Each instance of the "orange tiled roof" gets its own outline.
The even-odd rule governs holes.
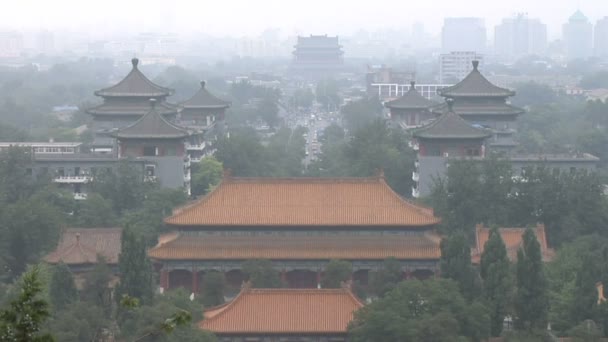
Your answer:
[[[69,265],[90,264],[97,262],[97,254],[105,257],[108,264],[117,264],[121,246],[121,228],[70,228],[65,230],[56,249],[44,257],[44,260],[49,263],[54,264],[62,262]]]
[[[348,324],[353,318],[353,313],[364,305],[347,289],[254,289],[244,288],[241,292],[232,302],[206,311],[204,315],[205,319],[199,323],[199,327],[217,334],[308,334],[346,333]]]
[[[527,228],[499,228],[499,233],[504,241],[509,259],[513,262],[517,260],[517,253],[523,242],[523,235],[526,229]],[[476,246],[472,252],[472,263],[479,263],[485,245],[489,238],[490,233],[490,229],[486,228],[481,225],[477,225],[476,230]],[[543,224],[538,224],[536,228],[533,229],[541,248],[542,257],[545,262],[550,261],[554,258],[555,254],[554,250],[548,247],[545,231],[545,228]]]
[[[440,237],[431,232],[415,235],[356,236],[209,236],[202,236],[174,235],[172,239],[165,239],[147,253],[152,258],[160,260],[237,260],[260,259],[289,260],[319,260],[340,259],[347,260],[360,259],[375,260],[389,258],[426,260],[440,258]]]
[[[364,178],[247,178],[225,177],[219,186],[208,195],[191,205],[176,211],[174,215],[164,220],[167,224],[183,226],[299,226],[427,226],[437,224],[440,220],[433,215],[432,209],[424,208],[409,202],[397,195],[386,183],[383,176]]]

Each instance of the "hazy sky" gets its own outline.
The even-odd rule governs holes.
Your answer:
[[[137,32],[154,30],[202,32],[215,35],[256,36],[266,28],[281,28],[283,36],[297,31],[303,34],[313,33],[348,34],[361,29],[373,30],[383,28],[410,28],[415,21],[423,22],[428,31],[438,34],[445,16],[473,16],[486,18],[489,38],[493,36],[493,26],[503,18],[518,12],[526,12],[531,17],[538,17],[549,26],[549,35],[554,38],[560,34],[562,24],[578,7],[594,22],[604,16],[608,16],[608,0],[297,0],[141,0],[3,0],[3,4],[0,13],[0,28],[32,29],[47,28],[74,29],[99,33],[124,31]]]

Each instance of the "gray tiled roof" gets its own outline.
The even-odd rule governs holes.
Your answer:
[[[164,119],[160,113],[155,109],[155,100],[151,100],[152,107],[147,114],[131,125],[119,130],[111,135],[119,139],[135,139],[140,138],[163,139],[175,139],[187,137],[189,134],[188,130],[173,124]]]
[[[496,86],[486,79],[478,70],[478,61],[473,61],[473,69],[463,80],[456,84],[438,91],[439,95],[446,97],[508,97],[516,95],[514,91]]]
[[[129,103],[114,104],[106,100],[104,103],[87,109],[87,113],[95,115],[133,115],[144,116],[150,109],[149,101],[140,101]],[[156,104],[156,109],[163,115],[176,114],[178,110],[176,105],[163,101],[162,101]]]
[[[205,87],[205,81],[201,82],[201,87],[198,92],[189,99],[183,102],[181,106],[185,108],[227,108],[230,106],[230,102],[220,99],[215,96],[208,91]]]
[[[518,115],[526,112],[522,109],[503,102],[480,104],[469,104],[458,99],[456,99],[452,109],[458,114],[465,117],[468,115]],[[443,103],[431,108],[431,112],[439,114],[446,112],[448,109],[447,103]]]
[[[156,97],[169,96],[173,94],[174,90],[157,85],[148,79],[138,68],[138,59],[134,58],[132,61],[133,68],[123,80],[113,86],[96,91],[94,95],[105,97]]]
[[[413,132],[413,136],[417,138],[448,139],[481,139],[489,137],[492,135],[490,131],[472,126],[452,110],[449,110],[437,119],[428,125],[418,129]]]
[[[429,108],[438,104],[437,102],[430,100],[426,98],[416,91],[414,82],[412,82],[410,87],[408,91],[402,96],[394,100],[385,103],[385,107],[389,108],[402,109],[422,109]]]

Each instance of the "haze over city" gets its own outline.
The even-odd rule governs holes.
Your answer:
[[[606,2],[599,0],[537,0],[485,1],[481,0],[381,1],[376,2],[341,0],[326,1],[322,0],[296,1],[267,0],[201,1],[178,0],[169,2],[136,0],[132,1],[111,0],[97,1],[59,0],[54,1],[27,0],[6,2],[0,14],[0,29],[64,29],[85,31],[95,37],[104,37],[107,33],[156,31],[171,32],[194,32],[219,36],[255,36],[270,28],[279,28],[283,35],[321,33],[348,35],[360,30],[397,29],[410,29],[413,23],[420,21],[431,34],[439,34],[444,17],[479,17],[485,19],[487,27],[492,27],[500,22],[502,18],[518,13],[527,13],[530,18],[539,18],[547,24],[550,38],[555,38],[561,30],[561,26],[573,12],[580,8],[593,22],[603,15],[607,7]]]

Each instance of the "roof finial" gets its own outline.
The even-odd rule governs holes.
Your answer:
[[[448,106],[448,112],[453,113],[453,109],[454,99],[452,98],[448,98],[447,97],[446,102]]]
[[[155,98],[152,98],[149,100],[151,108],[154,109],[156,105],[157,101]]]
[[[415,89],[415,85],[416,83],[413,79],[410,83],[410,90]]]
[[[477,70],[479,65],[479,61],[477,60],[473,60],[472,63],[474,70]]]
[[[80,243],[80,233],[78,233],[80,232],[76,233],[76,240],[77,244]]]
[[[206,84],[206,83],[204,80],[200,82],[201,88],[204,89]]]
[[[133,68],[137,68],[139,60],[137,59],[139,58],[134,58],[131,60],[133,67]]]

